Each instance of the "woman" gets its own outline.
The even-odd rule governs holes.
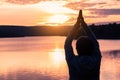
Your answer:
[[[68,66],[69,70],[69,74],[70,78],[69,80],[99,80],[100,72],[101,55],[99,48],[99,45],[94,34],[91,30],[87,25],[84,20],[83,16],[82,15],[82,10],[80,10],[79,15],[77,19],[77,21],[74,26],[72,30],[68,36],[67,37],[65,41],[65,45],[64,46],[66,59]],[[72,46],[72,42],[75,36],[80,28],[84,28],[82,29],[86,32],[87,36],[80,36],[77,41],[76,44],[77,56],[75,55],[74,54]]]

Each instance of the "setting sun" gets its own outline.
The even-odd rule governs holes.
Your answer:
[[[45,2],[41,2],[38,4],[35,5],[39,7],[38,8],[47,13],[48,13],[46,16],[46,20],[43,22],[38,21],[37,24],[40,25],[44,25],[45,24],[49,26],[57,26],[66,25],[66,21],[68,21],[71,17],[72,16],[67,14],[74,14],[72,13],[76,14],[76,11],[73,10],[63,6],[67,3],[64,1],[55,1],[49,2],[51,1],[47,1]]]
[[[50,24],[54,24],[51,26],[56,25],[54,26],[60,25],[64,23],[68,20],[69,20],[69,16],[65,15],[55,15],[48,18],[48,20],[49,26]]]

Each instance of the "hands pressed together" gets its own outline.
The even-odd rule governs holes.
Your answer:
[[[84,20],[82,13],[82,10],[80,10],[79,13],[77,20],[78,23],[82,23]]]
[[[81,29],[81,27],[83,27],[85,23],[84,18],[82,12],[82,10],[80,10],[79,13],[77,20],[77,21],[74,27],[78,28],[76,29]]]

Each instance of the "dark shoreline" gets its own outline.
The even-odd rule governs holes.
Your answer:
[[[0,38],[9,38],[20,37],[39,36],[65,36],[69,33],[73,26],[64,26],[60,27],[59,25],[59,27],[43,26],[25,26],[9,25],[0,25]],[[93,31],[95,34],[98,40],[99,39],[111,39],[115,40],[116,39],[120,39],[120,24],[114,23],[111,23],[107,24],[101,25],[97,25],[93,24],[88,26],[93,30]],[[85,32],[81,30],[77,37],[81,35],[86,35],[83,33]]]

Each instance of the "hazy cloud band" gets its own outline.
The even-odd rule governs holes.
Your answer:
[[[5,2],[17,4],[32,4],[37,3],[41,1],[49,1],[47,0],[5,0]]]
[[[103,15],[120,15],[120,9],[89,9],[90,13],[94,14]]]

